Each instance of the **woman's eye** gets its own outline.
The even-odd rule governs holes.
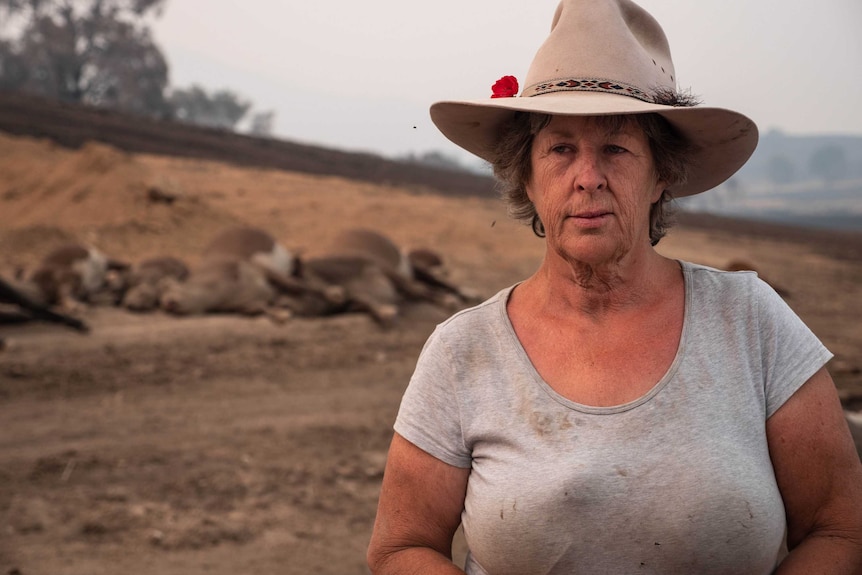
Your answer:
[[[618,154],[626,152],[627,150],[621,146],[615,145],[608,145],[606,149],[612,154]]]
[[[552,152],[560,154],[569,152],[572,148],[570,146],[563,144],[554,145],[551,149]]]

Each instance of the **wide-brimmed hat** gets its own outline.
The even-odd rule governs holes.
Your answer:
[[[495,86],[493,97],[487,99],[437,102],[430,107],[431,119],[444,135],[459,146],[488,161],[493,161],[494,149],[502,127],[517,111],[558,115],[606,115],[656,113],[662,116],[693,144],[695,148],[687,181],[668,190],[675,197],[692,195],[714,188],[734,174],[749,158],[757,145],[758,131],[752,120],[740,113],[726,109],[701,106],[684,107],[659,103],[665,95],[678,93],[674,68],[667,39],[660,25],[648,12],[629,0],[561,0],[554,16],[550,35],[539,49],[526,76],[525,87],[519,96],[506,92],[507,86],[518,86],[512,76]]]

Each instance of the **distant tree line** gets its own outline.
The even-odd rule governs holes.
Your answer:
[[[831,182],[840,181],[848,177],[848,162],[844,149],[834,145],[825,145],[815,149],[808,158],[806,170],[799,170],[797,165],[787,156],[783,154],[773,155],[768,159],[768,175],[771,182],[778,184],[789,184],[807,175],[822,182]]]
[[[210,92],[199,86],[182,89],[169,87],[169,65],[158,46],[153,41],[148,22],[161,14],[166,0],[0,0],[0,90],[14,90],[58,100],[104,107],[156,118],[179,120],[206,126],[232,130],[251,112],[252,104],[233,91],[226,89]],[[275,116],[273,111],[252,114],[249,131],[257,135],[271,135]]]
[[[740,174],[748,182],[762,181],[777,185],[784,185],[805,182],[819,182],[827,186],[844,181],[853,181],[862,180],[862,136],[844,135],[787,135],[777,130],[772,130],[762,135],[761,140],[751,159],[742,169]]]

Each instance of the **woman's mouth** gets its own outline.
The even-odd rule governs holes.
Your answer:
[[[604,210],[592,210],[588,211],[579,212],[570,216],[571,221],[572,220],[578,225],[582,227],[597,227],[601,225],[611,216],[611,212]]]
[[[578,213],[573,215],[572,217],[579,218],[588,219],[600,217],[609,214],[609,212],[602,210],[593,210],[591,211],[587,211]]]

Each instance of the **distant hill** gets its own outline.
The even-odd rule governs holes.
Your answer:
[[[269,138],[256,137],[176,122],[155,120],[87,106],[53,101],[6,91],[0,91],[0,130],[10,134],[47,138],[64,146],[77,149],[90,140],[107,143],[124,151],[209,159],[246,166],[267,167],[309,173],[340,176],[345,178],[408,187],[420,192],[424,190],[446,195],[491,197],[495,195],[493,179],[488,176],[461,170],[449,169],[412,162],[397,162],[373,154],[344,152],[332,149]]]

